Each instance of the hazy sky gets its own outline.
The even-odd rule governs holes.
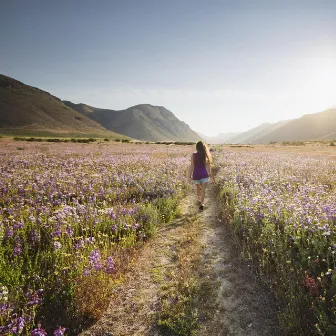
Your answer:
[[[298,117],[304,114],[317,112],[336,105],[336,0],[259,0],[205,1],[195,0],[136,0],[102,1],[72,0],[42,1],[26,0],[0,0],[0,72],[24,82],[50,92],[60,98],[104,108],[122,109],[141,103],[165,106],[194,129],[207,135],[214,135],[220,132],[243,131],[262,123]]]

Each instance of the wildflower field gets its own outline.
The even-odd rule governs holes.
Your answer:
[[[217,163],[219,170],[217,177],[217,192],[223,212],[230,215],[231,224],[241,244],[244,257],[253,261],[258,268],[262,276],[277,295],[281,309],[281,323],[289,335],[336,335],[336,267],[335,263],[336,241],[335,225],[336,221],[336,162],[334,156],[324,156],[302,155],[292,153],[250,152],[246,151],[236,152],[224,151],[218,154]]]
[[[122,270],[132,263],[138,249],[153,233],[158,225],[168,221],[174,216],[179,199],[187,190],[185,170],[189,160],[185,147],[179,147],[131,145],[56,144],[40,145],[20,145],[11,143],[0,148],[0,335],[43,335],[43,330],[34,329],[39,321],[49,334],[63,334],[65,326],[68,335],[76,334],[91,322],[97,319],[106,308],[114,286],[122,281]]]

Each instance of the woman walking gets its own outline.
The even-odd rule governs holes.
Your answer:
[[[207,145],[203,141],[199,141],[196,145],[197,152],[192,154],[191,159],[191,164],[188,171],[188,176],[189,180],[193,179],[196,185],[196,192],[198,205],[200,210],[204,210],[204,201],[206,188],[212,176],[211,167],[212,158]]]

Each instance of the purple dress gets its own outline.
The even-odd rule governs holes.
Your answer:
[[[193,153],[194,168],[193,173],[193,180],[199,180],[204,178],[208,178],[209,176],[208,172],[207,172],[205,163],[201,162],[200,158],[199,157],[199,153]]]

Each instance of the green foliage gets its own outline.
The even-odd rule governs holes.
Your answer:
[[[158,198],[154,203],[154,204],[157,208],[160,214],[162,221],[162,222],[166,223],[170,221],[177,215],[179,199],[175,198]]]
[[[197,291],[196,285],[192,283],[190,284],[185,284],[185,287],[181,289],[181,292],[177,293],[173,292],[171,293],[167,293],[167,298],[164,302],[158,323],[158,325],[166,335],[191,336],[197,336],[199,327],[198,312],[193,301],[193,298]]]

